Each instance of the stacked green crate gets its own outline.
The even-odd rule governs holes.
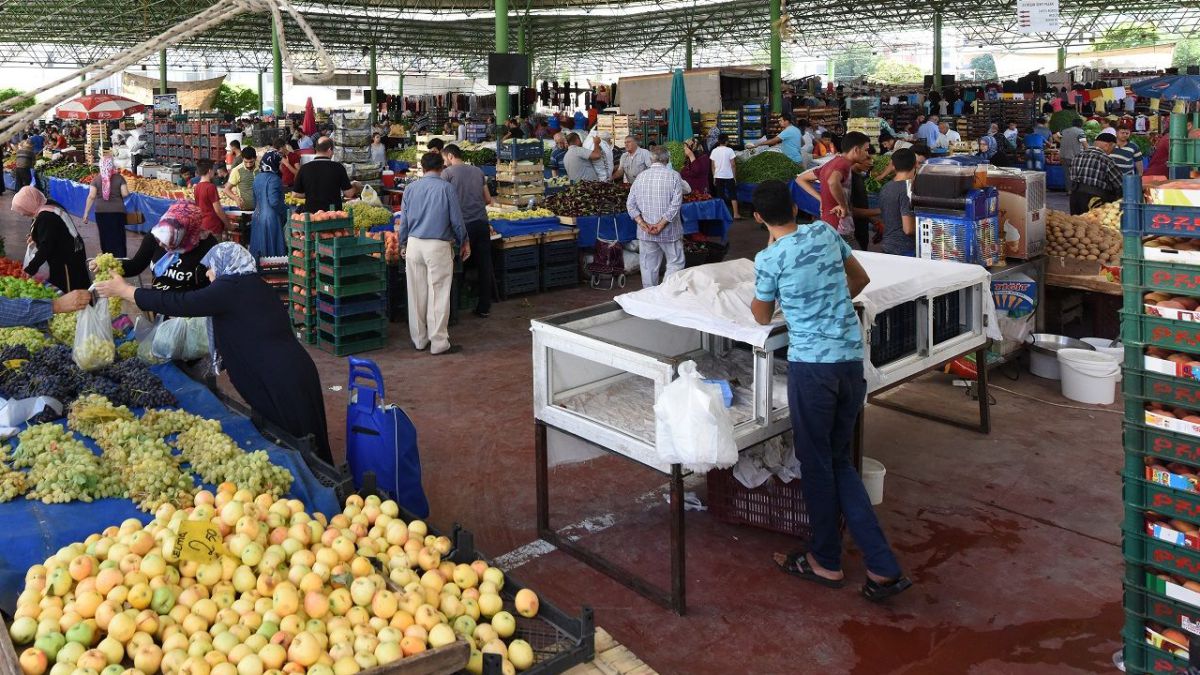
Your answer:
[[[1200,129],[1200,113],[1187,114],[1179,113],[1170,114],[1168,132],[1170,137],[1168,163],[1170,176],[1174,178],[1187,178],[1193,169],[1200,167],[1200,138],[1190,138],[1188,133],[1187,124],[1190,118],[1195,129]]]
[[[1200,311],[1190,311],[1200,305],[1200,252],[1188,252],[1189,246],[1172,247],[1200,237],[1200,208],[1145,203],[1139,176],[1126,178],[1122,223],[1124,237],[1122,341],[1125,349],[1123,384],[1125,416],[1123,437],[1125,446],[1123,548],[1126,563],[1124,599],[1124,658],[1127,673],[1187,672],[1191,643],[1200,651],[1200,490],[1194,477],[1200,473]]]
[[[388,318],[386,297],[387,279],[383,240],[355,235],[318,240],[316,247],[316,334],[319,347],[340,357],[383,347],[386,343]]]
[[[317,266],[316,247],[321,234],[336,234],[340,231],[354,231],[352,218],[341,219],[315,220],[311,214],[296,214],[289,220],[286,232],[288,248],[288,307],[293,327],[298,339],[309,344],[316,344],[316,325],[317,317],[315,303],[316,278]]]

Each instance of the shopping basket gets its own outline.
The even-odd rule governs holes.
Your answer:
[[[382,375],[376,363],[368,359],[349,357],[349,398],[346,423],[346,455],[355,487],[361,489],[364,484],[370,485],[370,474],[374,475],[375,487],[416,517],[428,517],[429,507],[421,482],[421,470],[415,425],[400,407],[384,403],[385,391]]]
[[[617,287],[623,288],[625,284],[624,248],[619,239],[617,216],[609,216],[613,229],[613,239],[607,240],[602,238],[600,232],[601,225],[606,217],[600,215],[597,219],[595,242],[593,252],[593,261],[586,266],[587,271],[590,275],[590,286],[595,289],[600,288],[602,280],[607,277],[609,283],[608,290],[612,289],[615,283]]]

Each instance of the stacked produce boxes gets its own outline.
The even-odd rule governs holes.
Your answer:
[[[334,126],[332,137],[335,145],[333,159],[344,164],[353,180],[369,182],[379,180],[381,167],[368,163],[369,151],[372,135],[369,117],[364,113],[352,113],[340,112],[330,114],[330,120]]]
[[[872,146],[878,147],[879,138],[881,131],[881,122],[880,118],[870,117],[856,117],[848,119],[846,128],[847,132],[861,132],[870,138]]]
[[[661,143],[666,141],[669,126],[667,109],[648,109],[639,111],[637,125],[631,134],[636,137],[640,145],[644,147]]]
[[[604,114],[598,116],[596,127],[598,131],[611,133],[615,143],[621,143],[625,137],[633,134],[635,122],[633,115],[624,115]]]
[[[1176,113],[1170,116],[1168,132],[1170,137],[1169,146],[1168,168],[1171,178],[1187,178],[1195,167],[1200,166],[1200,139],[1192,138],[1188,136],[1187,124],[1189,115]],[[1196,113],[1191,116],[1193,120],[1195,128],[1200,128],[1200,113]]]
[[[186,121],[157,121],[147,127],[147,140],[152,150],[152,155],[165,163],[177,162],[187,164],[193,163],[200,159],[210,159],[215,162],[223,163],[227,146],[225,134],[233,132],[233,126],[221,120],[190,119]]]
[[[495,273],[497,280],[498,292],[501,299],[506,299],[513,295],[538,291],[540,279],[540,247],[541,235],[530,234],[504,238],[499,241],[495,264]]]
[[[498,143],[496,174],[497,190],[496,201],[501,205],[517,207],[534,206],[541,204],[545,197],[545,181],[543,165],[544,152],[542,142],[537,139],[518,139]]]
[[[541,286],[543,290],[578,285],[580,280],[579,251],[577,241],[577,228],[562,227],[541,235]]]
[[[1145,203],[1139,176],[1126,177],[1122,221],[1124,240],[1122,340],[1125,352],[1123,382],[1125,414],[1124,441],[1125,445],[1123,551],[1126,562],[1124,585],[1124,656],[1126,673],[1189,672],[1189,652],[1200,656],[1200,630],[1195,621],[1200,615],[1200,497],[1193,475],[1200,472],[1200,314],[1194,310],[1200,295],[1200,253],[1186,250],[1200,239],[1200,206],[1167,206],[1163,189],[1154,190],[1155,204]],[[1179,248],[1163,248],[1164,241]]]
[[[386,344],[388,318],[385,294],[387,287],[383,241],[361,236],[346,236],[329,239],[319,239],[316,244],[316,330],[318,347],[337,356],[344,356],[380,348]]]
[[[288,278],[289,282],[288,305],[294,330],[298,339],[309,344],[316,344],[316,283],[317,279],[316,266],[317,261],[316,244],[321,233],[352,229],[352,219],[315,220],[309,214],[297,214],[292,217],[287,230],[288,246]]]
[[[764,102],[745,103],[741,108],[741,134],[740,139],[742,144],[755,142],[765,135],[769,109]]]
[[[741,129],[740,116],[737,110],[722,110],[717,117],[717,125],[721,133],[726,133],[729,137],[729,143],[731,147],[735,146],[738,148],[742,147],[740,142],[741,136]]]

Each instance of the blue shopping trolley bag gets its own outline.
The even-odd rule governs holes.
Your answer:
[[[346,422],[346,455],[355,487],[361,488],[368,473],[374,473],[378,489],[416,517],[425,518],[429,513],[428,501],[423,490],[416,428],[401,407],[384,403],[385,393],[382,375],[377,365],[372,360],[349,357],[349,399]]]

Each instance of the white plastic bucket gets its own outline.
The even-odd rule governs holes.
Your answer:
[[[1069,399],[1083,403],[1104,405],[1114,403],[1116,384],[1120,379],[1121,367],[1121,357],[1090,350],[1074,349],[1062,349],[1058,353],[1061,375],[1062,394]]]
[[[1080,340],[1092,346],[1098,352],[1115,356],[1119,359],[1124,359],[1124,348],[1122,343],[1118,341],[1114,344],[1112,340],[1105,338],[1086,337]]]
[[[875,459],[864,456],[862,460],[862,468],[861,477],[872,505],[878,505],[882,503],[883,499],[886,468],[882,463]]]

